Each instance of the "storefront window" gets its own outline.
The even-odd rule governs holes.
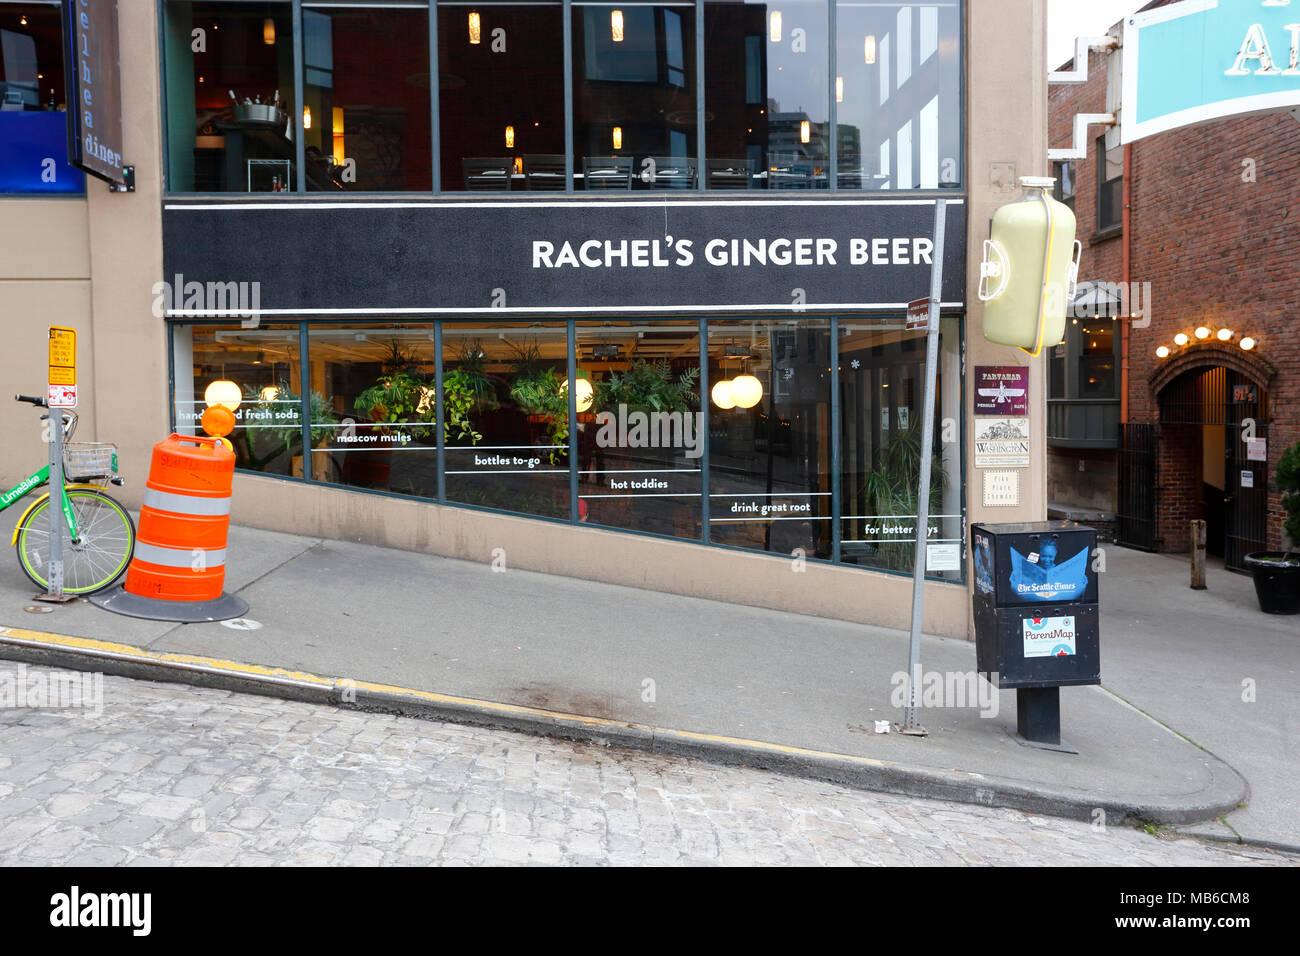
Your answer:
[[[564,69],[562,6],[558,3],[454,3],[438,3],[439,120],[442,190],[565,190]]]
[[[296,176],[294,137],[294,62],[291,5],[287,2],[169,2],[166,7],[165,56],[168,145],[167,154],[168,186],[172,191],[273,193],[295,189]]]
[[[710,399],[710,479],[709,537],[713,543],[819,558],[832,557],[831,389],[829,321],[818,319],[791,320],[709,321],[708,332]]]
[[[67,163],[67,133],[60,9],[57,3],[26,2],[16,3],[0,1],[0,194],[80,194],[85,192],[84,174]]]
[[[861,0],[837,0],[837,74],[835,86],[838,134],[838,181],[840,189],[933,189],[942,186],[958,187],[960,180],[960,7],[957,3],[931,4],[865,2]]]
[[[238,398],[233,443],[241,469],[649,534],[825,560],[849,564],[901,573],[912,573],[924,390],[925,335],[906,329],[902,317],[828,319],[802,317],[709,320],[706,327],[707,391],[703,390],[699,320],[654,318],[525,322],[307,323],[307,354],[299,359],[300,326],[172,325],[176,429],[194,435],[207,402]],[[960,319],[944,318],[941,327],[927,570],[931,577],[963,581],[962,397]],[[838,329],[839,401],[833,400],[832,334]],[[839,537],[836,541],[836,476],[839,484]]]
[[[840,324],[839,370],[841,394],[841,561],[884,570],[913,571],[921,457],[926,346],[925,333],[907,331],[901,317],[877,320],[843,320]],[[938,370],[934,452],[931,463],[930,524],[928,574],[961,581],[962,548],[961,445],[955,427],[961,416],[960,338],[957,320],[946,317],[941,324],[940,366]]]
[[[705,3],[705,49],[707,188],[821,189],[829,186],[828,9],[826,3],[797,0],[763,3],[731,1]]]
[[[598,5],[573,4],[574,125],[575,172],[582,172],[585,188],[697,189],[695,32],[694,3]]]
[[[228,437],[236,455],[236,468],[285,476],[303,476],[302,389],[298,326],[275,325],[249,330],[236,326],[172,326],[173,363],[176,385],[174,411],[176,430],[183,435],[204,434],[198,423],[209,404],[224,404],[234,412],[237,426]],[[318,395],[311,395],[313,412],[320,399]]]
[[[437,451],[435,381],[437,357],[432,324],[368,325],[309,326],[309,379],[313,390],[312,425],[314,476],[318,480],[430,498],[437,497]]]
[[[594,524],[698,540],[701,533],[702,458],[705,440],[698,387],[700,375],[698,323],[694,322],[581,322],[577,324],[579,520]]]
[[[303,5],[305,87],[304,135],[306,184],[309,191],[367,190],[432,190],[430,90],[428,71],[428,15],[426,10],[330,6]]]
[[[445,323],[443,327],[444,396],[446,415],[445,481],[447,501],[555,518],[570,518],[568,359],[566,322],[552,323]]]

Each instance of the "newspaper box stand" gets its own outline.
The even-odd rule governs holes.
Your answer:
[[[1098,583],[1094,562],[1096,530],[1071,521],[1048,521],[999,524],[972,523],[971,533],[974,586],[973,608],[978,670],[999,687],[1017,690],[1017,732],[1024,742],[1043,747],[1075,752],[1060,739],[1059,687],[1100,683]]]

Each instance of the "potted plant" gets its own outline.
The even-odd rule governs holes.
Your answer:
[[[510,388],[510,396],[520,410],[528,416],[530,422],[544,425],[547,433],[548,444],[552,446],[567,446],[569,433],[569,412],[566,382],[553,367],[531,366],[523,369],[517,374]],[[566,452],[561,452],[557,447],[553,447],[548,454],[549,461],[554,465]]]
[[[905,522],[910,518],[914,525],[918,511],[918,495],[922,457],[921,427],[918,420],[911,428],[896,432],[884,447],[879,466],[868,473],[859,493],[860,506],[879,523],[896,517]],[[893,570],[911,570],[915,559],[913,542],[883,541],[870,549],[877,566]],[[943,466],[942,453],[932,454],[931,467],[929,512],[931,516],[942,513],[942,503],[948,480]],[[878,538],[897,538],[898,534],[878,532]]]
[[[623,373],[611,372],[608,378],[595,384],[592,405],[603,411],[617,411],[619,405],[625,405],[629,411],[661,412],[690,411],[699,400],[694,388],[700,374],[698,368],[692,368],[674,377],[667,361],[648,362],[637,359]]]
[[[256,392],[257,405],[269,413],[269,423],[264,432],[277,448],[277,455],[281,449],[286,453],[299,452],[292,456],[291,474],[299,476],[303,475],[302,447],[301,397],[292,390],[287,381],[281,380],[274,388],[273,397],[265,398],[262,391]],[[334,436],[334,427],[338,422],[331,399],[325,398],[320,392],[311,391],[309,397],[309,429],[312,448],[319,448]],[[329,461],[326,455],[317,460],[313,457],[313,478],[327,481]]]
[[[1300,442],[1283,451],[1275,475],[1275,482],[1281,494],[1281,503],[1286,515],[1283,524],[1283,530],[1289,543],[1287,550],[1254,552],[1245,556],[1244,563],[1251,572],[1260,608],[1264,613],[1279,614],[1300,614],[1300,551],[1295,550],[1300,541]]]

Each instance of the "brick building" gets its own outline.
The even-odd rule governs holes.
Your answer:
[[[1300,205],[1300,118],[1281,112],[1225,119],[1153,135],[1123,148],[1104,127],[1091,127],[1087,159],[1055,165],[1059,195],[1074,206],[1082,248],[1080,283],[1065,341],[1048,352],[1049,497],[1055,510],[1093,519],[1114,515],[1119,541],[1168,553],[1188,550],[1188,520],[1206,519],[1209,549],[1237,569],[1244,553],[1282,546],[1280,499],[1272,480],[1281,452],[1300,439],[1300,359],[1295,321],[1300,236],[1291,217]],[[1069,145],[1074,114],[1110,112],[1106,84],[1118,74],[1119,50],[1090,53],[1087,83],[1049,89],[1049,142],[1054,147]],[[1131,292],[1127,306],[1118,297],[1121,286]]]

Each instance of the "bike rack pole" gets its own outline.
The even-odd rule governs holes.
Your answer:
[[[63,592],[64,569],[63,564],[63,538],[66,521],[63,509],[63,413],[61,408],[48,408],[49,416],[47,420],[50,430],[49,504],[47,510],[50,522],[50,548],[46,594],[37,596],[47,601],[62,602],[68,600]]]

